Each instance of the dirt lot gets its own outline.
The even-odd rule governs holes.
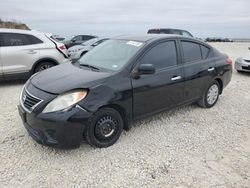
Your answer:
[[[45,147],[36,143],[29,137],[22,124],[17,111],[19,96],[23,83],[17,82],[0,83],[0,187],[179,187],[250,187],[250,74],[240,74],[234,72],[232,81],[226,89],[215,107],[211,109],[202,109],[195,105],[183,107],[151,117],[135,123],[131,131],[124,132],[117,144],[105,149],[94,149],[84,143],[78,149],[68,150],[61,150]],[[218,43],[212,44],[222,51],[227,53],[234,60],[247,50],[249,43]]]

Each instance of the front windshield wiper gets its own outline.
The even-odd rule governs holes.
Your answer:
[[[91,69],[98,70],[99,72],[100,69],[94,66],[87,64],[78,64],[81,66],[87,67]]]

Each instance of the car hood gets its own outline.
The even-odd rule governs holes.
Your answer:
[[[41,72],[31,78],[30,82],[37,88],[49,93],[58,94],[74,89],[85,88],[89,88],[101,83],[103,79],[104,79],[108,77],[113,73],[107,72],[97,72],[87,68],[80,68],[70,63],[64,63],[66,64],[59,65]]]
[[[250,52],[246,53],[246,54],[242,56],[242,59],[246,60],[250,60]]]

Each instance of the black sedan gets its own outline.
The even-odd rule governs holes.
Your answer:
[[[28,80],[23,89],[20,99],[19,111],[25,127],[32,137],[39,143],[52,146],[79,146],[80,142],[85,138],[90,145],[98,147],[108,147],[116,142],[124,129],[129,131],[132,121],[178,106],[197,102],[201,107],[208,108],[214,106],[223,90],[231,80],[232,72],[232,62],[228,57],[202,41],[175,35],[147,35],[143,36],[132,36],[115,38],[104,42],[88,53],[75,63],[62,65],[40,72]]]

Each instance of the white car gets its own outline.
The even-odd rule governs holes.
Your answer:
[[[239,72],[250,72],[250,52],[249,50],[246,54],[239,58],[235,61],[235,69]],[[250,51],[250,48],[249,49]]]
[[[86,53],[92,49],[96,46],[109,39],[107,38],[93,38],[95,39],[91,39],[79,45],[74,45],[76,46],[71,47],[68,49],[68,53],[70,57],[72,60],[76,60],[80,58]]]
[[[34,73],[38,72],[56,65],[70,61],[67,54],[67,50],[64,44],[58,42],[51,37],[52,35],[36,31],[32,31],[15,29],[0,29],[0,80],[13,79],[20,79],[27,78]]]

